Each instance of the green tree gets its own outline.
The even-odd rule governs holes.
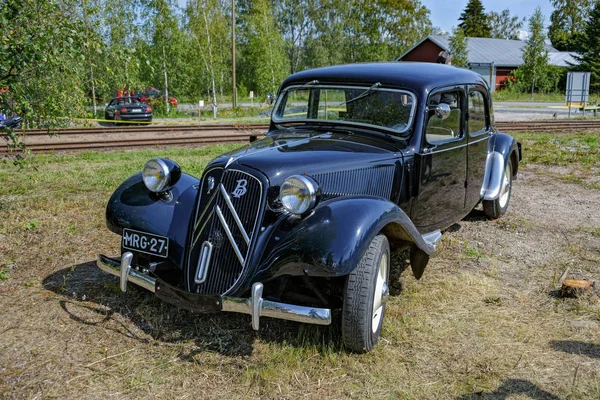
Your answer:
[[[538,85],[543,85],[543,78],[548,74],[548,50],[545,44],[546,37],[544,33],[544,17],[539,6],[537,7],[533,14],[529,19],[529,31],[530,33],[529,40],[523,48],[523,65],[518,68],[522,75],[520,85],[526,85],[531,88],[532,99],[534,90]]]
[[[579,51],[578,45],[585,27],[585,23],[592,4],[594,0],[551,0],[551,3],[554,8],[550,18],[551,23],[548,29],[548,35],[553,47],[561,51]]]
[[[467,40],[462,29],[458,27],[452,29],[452,34],[449,39],[449,43],[450,51],[452,55],[452,65],[463,68],[467,68],[468,58],[468,45]]]
[[[0,99],[0,107],[9,113],[13,112],[24,118],[26,125],[32,127],[47,126],[52,128],[64,122],[64,118],[74,117],[84,112],[85,94],[83,87],[85,78],[82,63],[85,58],[83,48],[82,25],[76,14],[76,2],[67,1],[1,0],[0,6],[0,88],[7,90]]]
[[[312,31],[312,22],[309,15],[306,11],[309,7],[309,0],[282,0],[273,3],[274,10],[279,29],[283,35],[285,48],[289,62],[289,72],[294,73],[298,70],[304,49],[306,41]]]
[[[307,48],[306,67],[356,62],[393,60],[413,45],[424,35],[430,34],[433,30],[429,16],[429,11],[417,0],[375,0],[368,2],[357,0],[310,0],[309,12],[315,28],[314,33],[306,42]]]
[[[231,89],[231,82],[227,79],[231,74],[231,9],[222,0],[191,0],[186,7],[186,28],[192,40],[189,62],[193,63],[190,69],[193,74],[190,83],[195,95],[202,98],[204,92],[211,99],[215,112],[214,116],[216,117],[217,102],[217,94],[222,93],[227,83]]]
[[[491,37],[491,28],[488,20],[488,16],[484,13],[484,8],[480,0],[469,0],[464,10],[459,18],[459,21],[463,21],[458,26],[463,29],[465,36],[470,37],[482,37],[487,38]]]
[[[289,62],[285,50],[283,36],[277,29],[273,15],[273,10],[269,0],[253,0],[246,16],[242,16],[246,21],[244,34],[247,41],[243,48],[244,56],[249,64],[250,81],[253,85],[248,88],[254,89],[257,93],[265,95],[269,92],[275,92],[281,82],[287,74]]]
[[[596,92],[600,92],[600,1],[596,1],[594,6],[590,13],[585,25],[585,29],[582,36],[580,44],[581,47],[580,54],[575,58],[581,63],[575,68],[580,71],[587,71],[591,72],[590,87],[590,91]]]
[[[516,16],[511,16],[508,8],[499,13],[493,11],[488,13],[488,19],[491,29],[491,37],[501,39],[517,40],[518,38],[517,32],[523,27],[523,22]]]
[[[150,42],[146,39],[142,40],[138,24],[139,19],[142,12],[134,3],[117,0],[103,0],[101,4],[100,19],[100,33],[103,44],[101,52],[95,59],[96,69],[96,79],[98,96],[105,99],[109,99],[114,96],[116,90],[120,88],[134,89],[142,85],[148,81],[141,79],[141,63],[140,59],[144,57],[140,44]]]
[[[180,78],[181,63],[185,49],[186,42],[182,31],[179,26],[179,21],[175,12],[176,4],[170,0],[150,0],[147,6],[149,17],[147,21],[146,28],[150,41],[148,52],[151,56],[149,62],[151,70],[155,72],[152,77],[155,82],[163,81],[164,95],[164,101],[166,112],[170,112],[170,105],[168,101],[170,84],[175,83],[174,87],[178,87],[177,82]]]

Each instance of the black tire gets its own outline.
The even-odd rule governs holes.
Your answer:
[[[500,194],[496,200],[483,200],[483,206],[484,212],[490,219],[496,219],[505,214],[508,208],[510,200],[512,189],[513,174],[512,173],[512,164],[509,159],[505,168]]]
[[[385,312],[387,293],[387,283],[389,278],[390,262],[390,250],[388,241],[385,235],[380,234],[374,238],[355,270],[349,274],[344,287],[342,321],[342,339],[346,348],[354,352],[362,353],[370,350],[376,346],[381,332]],[[381,295],[378,317],[374,316],[375,294],[381,267],[385,268],[382,274],[383,286],[379,280]]]

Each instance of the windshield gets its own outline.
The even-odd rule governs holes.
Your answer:
[[[286,122],[325,121],[345,123],[364,126],[373,126],[399,133],[405,133],[411,125],[415,102],[413,94],[406,91],[380,88],[378,84],[370,86],[360,87],[326,86],[298,86],[288,88],[282,92],[275,107],[272,120],[277,123]]]

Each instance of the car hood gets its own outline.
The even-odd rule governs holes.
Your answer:
[[[406,146],[405,142],[370,135],[347,132],[335,132],[287,130],[272,131],[268,136],[222,156],[214,160],[209,167],[221,164],[228,165],[238,164],[258,170],[269,178],[271,185],[278,185],[289,176],[295,174],[302,174],[313,175],[326,172],[347,171],[393,164],[399,159],[401,150]]]

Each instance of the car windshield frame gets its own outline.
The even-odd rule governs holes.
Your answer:
[[[370,84],[356,85],[316,84],[299,84],[286,87],[279,95],[272,112],[272,120],[275,124],[298,123],[315,123],[320,124],[324,123],[337,124],[373,129],[382,130],[393,135],[405,137],[410,130],[415,118],[417,102],[417,97],[414,93],[406,89],[384,88]],[[379,92],[392,92],[408,96],[407,106],[410,102],[410,108],[406,121],[400,121],[405,125],[402,129],[398,129],[388,126],[343,119],[328,119],[319,118],[321,107],[320,103],[316,105],[317,113],[317,118],[308,118],[308,107],[311,107],[310,100],[306,100],[306,114],[295,118],[284,117],[287,101],[290,93],[297,91],[307,91],[312,98],[310,91],[335,90],[343,92],[348,90],[357,91],[353,97],[340,101],[340,105],[346,107],[348,103],[359,103],[353,100],[365,100]]]

